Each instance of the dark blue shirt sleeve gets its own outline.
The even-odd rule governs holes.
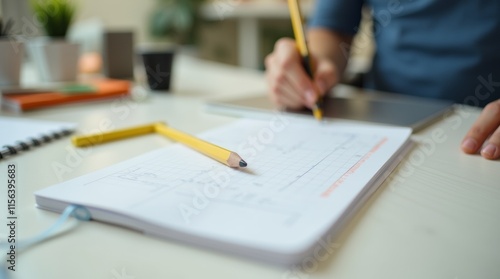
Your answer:
[[[316,7],[312,18],[309,23],[309,27],[318,27],[330,29],[348,35],[354,35],[358,30],[361,18],[361,12],[364,0],[316,0]]]

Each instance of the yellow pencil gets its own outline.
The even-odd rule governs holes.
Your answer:
[[[155,132],[155,124],[148,124],[134,127],[99,133],[81,136],[73,136],[71,139],[74,146],[81,147],[90,146],[127,138],[153,133]]]
[[[303,65],[306,72],[312,80],[314,75],[313,71],[312,62],[310,58],[310,54],[307,46],[303,24],[303,19],[298,1],[299,0],[288,0],[288,3],[294,34],[299,51],[303,59]],[[314,117],[318,120],[322,120],[323,114],[321,109],[320,98],[313,107],[313,113]]]
[[[161,122],[156,122],[158,123],[149,124],[97,134],[94,134],[82,136],[75,136],[72,138],[72,142],[75,146],[80,147],[99,144],[111,141],[117,140],[153,133],[157,133],[179,142],[205,155],[230,167],[246,167],[247,163],[236,153],[221,147],[195,137],[172,128]]]

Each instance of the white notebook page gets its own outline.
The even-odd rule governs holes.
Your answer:
[[[292,118],[277,118],[271,121],[241,120],[201,135],[204,139],[236,152],[247,161],[249,167],[242,169],[232,169],[181,145],[177,145],[157,150],[111,167],[37,192],[37,203],[46,209],[51,207],[44,198],[78,204],[118,213],[137,220],[143,220],[165,230],[156,234],[168,236],[170,230],[204,239],[222,242],[237,246],[256,247],[262,250],[296,253],[304,250],[329,229],[364,192],[385,168],[408,139],[412,130],[405,128],[377,127],[335,123],[321,123]]]
[[[0,117],[0,129],[1,133],[0,140],[0,149],[6,145],[12,145],[19,141],[25,141],[31,138],[40,138],[41,135],[50,135],[55,132],[59,132],[64,129],[74,129],[76,125],[72,124],[73,123],[47,121],[32,119],[5,117]]]

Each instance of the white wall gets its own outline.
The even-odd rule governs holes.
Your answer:
[[[102,21],[106,29],[120,30],[123,29],[131,29],[135,31],[135,36],[136,42],[144,42],[149,40],[148,29],[147,31],[148,19],[158,0],[73,0],[78,6],[77,21],[86,19],[97,18]]]

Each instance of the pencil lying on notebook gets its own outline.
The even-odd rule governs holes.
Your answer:
[[[81,147],[99,144],[111,141],[117,140],[153,133],[157,133],[179,142],[213,159],[230,167],[246,167],[247,163],[236,153],[216,145],[177,130],[172,128],[161,122],[145,125],[144,125],[102,133],[82,136],[76,136],[72,138],[72,142],[76,147]]]
[[[309,51],[305,38],[305,34],[303,24],[303,19],[298,1],[299,0],[288,0],[288,4],[296,43],[303,60],[303,65],[306,72],[311,79],[314,77],[313,69]],[[314,117],[318,120],[322,120],[323,114],[320,102],[320,97],[312,109]]]

